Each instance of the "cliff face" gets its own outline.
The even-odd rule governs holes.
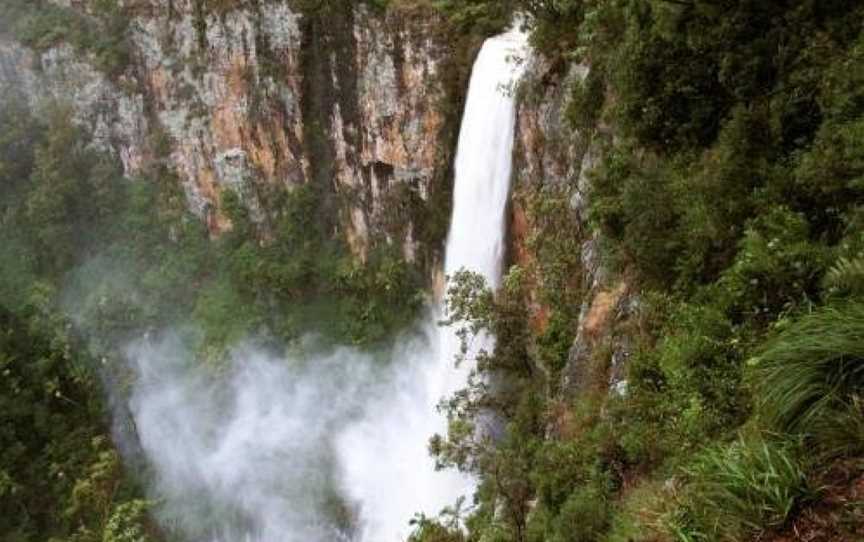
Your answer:
[[[554,288],[551,298],[567,296],[581,306],[568,331],[574,337],[565,365],[560,368],[560,390],[567,396],[601,384],[625,394],[626,386],[624,366],[631,350],[630,328],[638,309],[639,299],[625,277],[614,276],[606,268],[601,257],[602,240],[589,227],[588,205],[592,170],[601,160],[603,145],[611,136],[602,123],[585,129],[574,129],[571,108],[574,87],[584,83],[589,73],[588,66],[555,62],[539,56],[531,59],[521,90],[522,96],[517,114],[516,139],[514,162],[514,188],[511,219],[511,251],[513,262],[530,269],[529,302],[535,331],[542,334],[550,324],[547,315],[549,311],[541,293],[544,288]],[[544,269],[542,237],[551,235],[562,226],[566,227],[567,242],[556,239],[553,244],[574,252],[571,257],[555,255],[556,269]],[[536,201],[563,201],[560,206],[537,207]],[[559,215],[550,224],[549,210]]]
[[[18,88],[36,105],[48,97],[71,102],[78,120],[93,131],[95,144],[119,155],[128,176],[136,176],[156,160],[164,160],[179,176],[191,210],[207,221],[214,235],[231,226],[220,204],[222,190],[235,190],[256,221],[266,226],[274,194],[305,183],[317,183],[333,202],[331,220],[361,257],[378,239],[402,245],[406,259],[416,258],[419,211],[393,220],[394,208],[408,205],[429,206],[432,193],[448,189],[446,172],[455,143],[449,117],[441,111],[458,111],[464,79],[447,86],[441,73],[449,69],[448,39],[436,31],[435,17],[399,12],[374,13],[360,3],[353,7],[305,13],[288,1],[235,2],[233,8],[206,8],[199,0],[127,0],[124,7],[132,18],[128,30],[132,61],[119,76],[107,78],[71,47],[62,43],[37,54],[6,38],[0,39],[0,87]]]
[[[431,264],[445,232],[451,163],[472,52],[464,41],[454,48],[433,15],[425,12],[374,11],[359,2],[349,9],[301,10],[290,1],[233,2],[230,8],[204,9],[200,0],[127,0],[132,63],[118,76],[106,77],[73,47],[60,43],[39,54],[0,37],[0,87],[14,87],[29,97],[35,107],[46,98],[71,102],[78,120],[94,133],[94,144],[118,154],[129,177],[145,171],[155,161],[166,163],[179,175],[190,209],[205,220],[215,236],[231,226],[220,205],[224,189],[237,193],[254,220],[266,228],[279,193],[311,182],[330,198],[323,218],[341,233],[361,258],[379,240],[399,245],[406,259],[421,257]],[[542,238],[565,228],[570,237],[554,242],[575,252],[562,285],[574,295],[565,301],[581,306],[568,363],[560,372],[564,389],[579,389],[600,350],[611,352],[607,369],[610,387],[620,386],[629,346],[624,329],[638,302],[624,279],[610,276],[599,257],[601,243],[586,225],[591,170],[600,159],[604,128],[574,129],[569,119],[574,86],[584,81],[589,68],[535,56],[530,59],[518,104],[510,239],[513,262],[532,269],[530,302],[536,332],[548,327],[549,306],[541,293],[552,279],[543,267]],[[544,193],[566,201],[562,228],[533,205]],[[86,3],[64,2],[85,12]]]
[[[124,169],[130,176],[141,171],[149,151],[147,137],[150,125],[146,116],[143,96],[138,93],[125,93],[84,59],[80,58],[70,45],[60,44],[40,55],[7,38],[0,36],[0,91],[21,93],[36,109],[49,99],[68,103],[73,107],[76,120],[88,129],[96,146],[114,152],[122,161]]]

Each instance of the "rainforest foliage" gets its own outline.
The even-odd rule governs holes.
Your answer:
[[[53,103],[34,116],[17,97],[8,95],[0,112],[0,384],[0,540],[142,541],[157,534],[145,519],[147,506],[134,479],[147,473],[132,468],[126,476],[108,434],[110,422],[99,379],[123,379],[122,348],[137,335],[170,327],[186,329],[200,363],[218,367],[231,346],[248,340],[267,346],[288,344],[313,330],[331,342],[372,346],[409,320],[421,302],[419,274],[387,246],[372,251],[365,263],[359,263],[318,219],[320,195],[310,186],[286,192],[265,225],[253,226],[236,193],[223,193],[223,202],[234,228],[215,240],[200,219],[188,213],[178,179],[161,164],[137,179],[124,179],[115,160],[93,149],[65,106]]]
[[[439,518],[417,517],[413,542],[515,542],[784,540],[803,534],[823,540],[860,540],[864,521],[860,490],[864,461],[864,83],[864,3],[857,0],[372,0],[372,9],[437,9],[457,33],[487,35],[502,30],[519,11],[553,82],[574,61],[591,67],[587,77],[569,88],[567,119],[584,144],[600,150],[585,217],[573,213],[570,187],[517,188],[516,200],[535,234],[523,240],[535,259],[512,266],[497,294],[468,272],[451,278],[449,324],[466,331],[489,330],[498,338],[494,351],[481,353],[470,387],[441,403],[451,427],[429,443],[439,464],[471,471],[482,481],[475,502],[458,503]],[[32,114],[18,96],[3,95],[0,109],[0,541],[142,542],[160,539],[138,481],[147,467],[122,465],[110,439],[100,379],[123,378],[119,350],[131,338],[169,324],[187,328],[199,362],[216,368],[237,341],[285,345],[313,328],[334,342],[374,345],[408,321],[419,305],[420,276],[390,246],[377,247],[359,264],[322,220],[326,189],[316,185],[268,195],[272,212],[253,221],[238,192],[219,194],[232,229],[217,238],[188,210],[179,180],[159,157],[140,178],[124,179],[115,160],[95,150],[62,103]],[[41,52],[65,42],[112,78],[121,76],[131,63],[127,4],[108,0],[88,1],[88,14],[47,1],[3,0],[0,31]],[[624,281],[635,300],[625,330],[630,343],[624,385],[609,391],[612,344],[596,345],[579,382],[562,385],[587,285],[582,284],[581,241],[594,236],[612,282]],[[254,0],[195,0],[199,22]],[[348,0],[295,0],[305,14],[345,8]],[[475,420],[490,421],[487,431],[475,432]]]
[[[546,324],[537,326],[537,303],[550,288],[548,270],[580,277],[583,272],[572,251],[536,251],[536,261],[512,267],[500,292],[492,295],[475,275],[459,275],[451,284],[451,323],[467,330],[490,330],[499,338],[495,351],[480,353],[473,385],[441,405],[451,418],[449,436],[435,436],[430,447],[442,463],[474,472],[482,481],[475,508],[451,510],[443,521],[419,517],[414,541],[707,541],[815,537],[820,540],[860,540],[864,526],[864,508],[853,488],[864,472],[862,391],[864,319],[862,307],[864,169],[863,2],[798,0],[578,0],[510,3],[510,9],[532,14],[526,21],[534,47],[548,59],[552,76],[569,62],[585,62],[591,72],[572,86],[566,120],[603,157],[590,175],[587,234],[559,220],[555,244],[595,237],[612,285],[623,280],[638,302],[623,331],[630,341],[624,385],[610,390],[612,340],[595,346],[579,380],[560,390],[567,349],[548,349],[550,331],[564,330],[563,346],[572,341],[579,313],[568,303],[540,302]],[[437,3],[458,24],[483,26],[500,15],[501,2],[478,1]],[[480,439],[472,421],[492,417],[507,427],[502,435]],[[515,187],[543,203],[561,199],[560,189]],[[580,285],[551,281],[552,299],[581,292]],[[468,533],[446,528],[455,511],[468,523]]]

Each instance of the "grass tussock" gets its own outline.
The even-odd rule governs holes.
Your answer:
[[[864,409],[861,395],[864,390],[864,303],[854,302],[837,306],[824,308],[800,319],[769,343],[756,360],[755,393],[760,421],[766,427],[780,432],[808,437],[829,456],[864,451]]]
[[[667,528],[679,541],[698,541],[741,540],[762,530],[781,527],[801,505],[815,498],[818,492],[809,482],[806,467],[799,462],[800,450],[798,444],[760,437],[743,438],[727,446],[716,446],[705,450],[686,472],[690,482],[681,493],[679,505],[667,518]]]

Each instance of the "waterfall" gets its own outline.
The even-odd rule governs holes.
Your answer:
[[[490,288],[497,289],[501,282],[505,235],[505,214],[509,197],[516,109],[513,93],[523,70],[527,47],[527,36],[517,27],[509,32],[486,41],[474,65],[457,149],[452,217],[446,249],[445,273],[448,277],[463,269],[481,274]],[[442,346],[441,353],[445,362],[452,362],[460,351],[460,340],[451,329],[443,329],[440,334]],[[449,394],[464,386],[471,368],[470,363],[460,370],[450,371],[444,393]],[[491,350],[492,337],[476,337],[471,351]]]
[[[370,406],[361,420],[351,426],[337,443],[343,468],[344,491],[360,506],[361,538],[364,542],[403,542],[410,531],[408,521],[418,511],[432,517],[464,495],[469,498],[476,485],[471,477],[455,471],[435,471],[434,462],[428,452],[428,440],[434,433],[446,434],[446,421],[436,408],[440,400],[465,386],[472,367],[469,361],[456,368],[454,361],[461,345],[453,330],[436,325],[444,313],[441,306],[429,310],[421,337],[398,345],[394,360],[402,371]],[[504,252],[505,213],[509,194],[515,119],[514,86],[522,71],[527,48],[527,37],[517,28],[485,42],[474,65],[460,134],[455,167],[453,212],[446,250],[445,272],[448,276],[463,268],[481,274],[490,286],[496,289],[500,285]],[[490,337],[477,337],[473,348],[489,348],[492,343]]]
[[[331,542],[336,539],[369,542],[403,542],[411,532],[409,522],[416,512],[435,517],[442,509],[473,493],[476,480],[455,470],[437,471],[427,449],[430,436],[446,433],[446,420],[437,410],[438,401],[466,385],[471,363],[454,366],[460,343],[452,330],[436,325],[443,315],[441,306],[430,308],[418,331],[399,338],[391,351],[371,353],[345,347],[318,352],[313,343],[277,357],[249,345],[236,347],[218,374],[198,371],[182,333],[166,337],[146,336],[130,346],[126,354],[135,377],[125,409],[117,409],[118,420],[134,425],[138,441],[126,449],[140,449],[152,468],[151,490],[157,518],[167,530],[193,542]],[[457,152],[453,216],[447,247],[445,271],[449,274],[464,268],[482,274],[493,288],[500,284],[504,241],[504,216],[508,197],[515,116],[512,84],[521,75],[522,65],[513,59],[526,55],[526,36],[515,30],[486,41],[474,66]],[[493,344],[488,336],[473,340],[487,349]],[[117,431],[118,440],[129,433]]]
[[[459,139],[455,168],[453,212],[447,245],[445,271],[449,275],[463,268],[482,274],[492,288],[497,288],[500,284],[503,255],[504,231],[504,216],[509,195],[515,120],[514,86],[522,72],[527,37],[518,30],[513,30],[505,34],[486,40],[474,66]]]

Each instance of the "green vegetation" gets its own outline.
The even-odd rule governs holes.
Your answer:
[[[758,400],[758,413],[762,422],[773,430],[806,438],[811,448],[822,451],[832,457],[864,454],[864,420],[860,395],[864,382],[864,355],[861,338],[864,331],[864,306],[856,302],[830,306],[808,315],[793,323],[778,336],[768,343],[765,349],[754,362],[758,385],[754,393]]]
[[[365,264],[360,264],[317,222],[319,197],[311,186],[283,194],[263,228],[253,224],[235,192],[223,192],[223,208],[234,227],[214,242],[201,222],[187,213],[177,177],[160,166],[147,178],[125,181],[113,161],[87,148],[85,134],[72,125],[69,111],[56,107],[48,111],[46,126],[13,105],[2,120],[9,128],[9,154],[17,160],[9,166],[8,194],[4,193],[4,246],[18,253],[18,258],[4,258],[4,287],[8,286],[8,300],[15,300],[28,291],[28,281],[44,280],[68,287],[77,317],[96,326],[92,331],[112,336],[169,321],[181,322],[193,316],[203,328],[206,346],[228,345],[240,338],[263,333],[287,341],[308,330],[307,311],[323,311],[334,318],[324,319],[325,331],[336,341],[366,344],[384,338],[418,306],[419,275],[388,248],[374,249]],[[98,300],[107,296],[116,301],[108,308]],[[22,152],[33,162],[22,166]]]
[[[738,541],[770,539],[831,505],[825,494],[845,491],[833,476],[839,468],[860,481],[864,456],[864,64],[864,3],[854,0],[370,0],[373,10],[438,11],[465,44],[506,27],[515,12],[526,13],[533,46],[549,60],[549,85],[574,61],[589,64],[590,74],[567,90],[566,118],[578,134],[580,147],[601,151],[586,197],[588,225],[571,207],[572,187],[551,186],[543,179],[515,189],[514,204],[526,224],[501,292],[492,293],[475,274],[458,274],[451,283],[449,322],[464,334],[486,330],[498,338],[494,351],[480,352],[469,387],[441,403],[450,431],[431,440],[430,449],[440,464],[477,474],[481,484],[472,507],[460,502],[440,518],[417,517],[412,542]],[[224,191],[219,200],[232,228],[215,239],[198,218],[189,215],[177,177],[156,159],[142,179],[124,180],[115,161],[89,147],[67,110],[57,104],[34,116],[10,96],[3,96],[0,131],[0,539],[113,542],[159,540],[133,469],[124,469],[109,439],[98,376],[115,374],[120,346],[146,330],[183,322],[197,329],[189,339],[200,363],[217,365],[239,340],[285,345],[314,329],[333,342],[373,346],[399,329],[417,310],[422,279],[391,246],[376,246],[360,264],[335,235],[329,159],[316,160],[315,184],[266,196],[269,212],[254,224],[239,192]],[[129,13],[113,0],[88,1],[89,15],[44,1],[6,0],[0,29],[40,52],[65,42],[113,78],[127,73]],[[584,294],[581,243],[593,235],[612,284],[625,281],[634,308],[609,336],[590,337],[578,382],[564,385]],[[444,237],[447,190],[438,186],[424,209],[413,192],[393,194],[392,227],[417,218],[418,238],[428,245]],[[350,51],[344,2],[297,0],[312,45],[332,33],[341,50]],[[470,46],[442,71],[452,100],[444,114],[456,122]],[[306,116],[326,120],[339,88],[309,77]],[[237,0],[196,0],[193,19],[202,41],[208,18],[248,3]],[[320,123],[308,122],[305,137],[311,150],[328,157]],[[323,47],[306,47],[304,66],[332,67]],[[864,530],[861,511],[851,515],[849,541]],[[478,414],[501,430],[477,435]],[[614,362],[627,384],[609,391]],[[279,74],[276,63],[261,68]]]
[[[767,528],[782,526],[799,507],[815,498],[816,492],[808,482],[806,470],[798,461],[802,451],[791,445],[760,439],[742,440],[706,449],[685,472],[691,482],[685,489],[677,510],[668,518],[670,530],[681,540],[738,540]]]
[[[124,72],[130,61],[131,48],[127,35],[129,16],[116,0],[87,0],[92,15],[86,15],[75,9],[59,6],[46,0],[4,0],[3,17],[0,21],[0,34],[10,34],[22,43],[40,52],[57,45],[65,43],[70,44],[80,53],[88,56],[95,67],[113,78]]]
[[[73,124],[69,109],[54,104],[35,117],[13,96],[5,96],[0,117],[0,285],[0,507],[0,538],[6,540],[145,541],[157,535],[146,519],[147,505],[133,480],[141,472],[124,470],[108,436],[108,410],[102,399],[101,378],[124,378],[121,351],[130,340],[148,331],[181,324],[199,331],[190,336],[199,363],[219,364],[231,346],[245,340],[287,345],[307,332],[319,332],[327,341],[373,346],[410,321],[421,302],[419,274],[388,247],[374,249],[365,263],[360,263],[319,222],[319,197],[310,186],[287,193],[265,225],[253,225],[235,193],[225,192],[222,199],[234,229],[214,240],[201,221],[188,213],[177,177],[158,165],[144,178],[124,180],[115,161],[89,147],[87,135]]]
[[[125,542],[117,526],[123,524],[123,533],[132,530],[142,533],[150,528],[141,513],[147,505],[137,499],[140,492],[133,479],[124,475],[120,461],[107,436],[108,426],[99,382],[94,373],[95,361],[82,341],[69,333],[65,320],[53,311],[44,285],[34,291],[31,302],[14,314],[0,306],[0,484],[0,535],[5,540],[71,540],[83,542]],[[129,514],[133,505],[139,513]]]
[[[823,536],[861,537],[860,516],[836,532],[800,520],[826,511],[822,490],[838,491],[828,473],[841,464],[852,480],[862,475],[862,337],[862,167],[864,96],[861,92],[864,8],[861,2],[587,0],[574,2],[513,2],[510,8],[535,14],[528,22],[534,45],[554,66],[574,60],[590,64],[589,78],[573,85],[565,114],[583,142],[603,151],[588,194],[589,233],[553,209],[575,186],[558,194],[539,179],[516,189],[519,206],[541,210],[528,218],[528,258],[518,255],[502,292],[492,295],[476,277],[456,277],[454,323],[468,329],[493,331],[499,340],[494,351],[482,354],[474,384],[447,404],[451,420],[450,435],[433,438],[432,449],[441,460],[475,472],[483,482],[468,520],[467,540],[697,541],[766,539],[795,525]],[[568,349],[578,321],[580,285],[555,279],[581,276],[578,247],[589,234],[595,236],[612,284],[624,280],[638,296],[638,309],[609,336],[583,346],[591,352],[577,382],[562,390],[560,370],[575,361]],[[467,421],[472,413],[492,409],[507,431],[495,442],[477,441]],[[477,4],[438,4],[451,16],[482,24],[499,8]],[[611,356],[624,335],[627,341],[626,388],[610,391]],[[436,531],[431,540],[449,540]]]

